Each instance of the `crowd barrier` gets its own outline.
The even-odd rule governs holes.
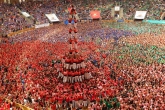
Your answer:
[[[29,28],[28,28],[14,32],[9,33],[7,36],[10,37],[24,32],[30,31],[36,29],[33,27]]]
[[[14,32],[12,32],[6,35],[9,37],[22,33],[33,30],[37,28],[40,28],[50,26],[54,24],[44,23],[46,24],[36,25],[34,26],[36,27],[26,28],[25,29]]]

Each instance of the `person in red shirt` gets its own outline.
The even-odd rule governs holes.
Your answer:
[[[85,69],[83,68],[79,71],[81,71],[81,77],[83,81],[85,78],[84,73],[85,75]]]
[[[7,100],[6,103],[4,105],[4,109],[6,110],[10,110],[10,104]]]
[[[72,4],[71,9],[69,15],[70,13],[69,17],[69,21],[68,19],[69,23],[71,23],[73,19],[75,24],[76,22],[77,24],[76,15],[77,13],[73,5]]]
[[[72,37],[71,35],[69,41],[68,39],[69,45],[69,49],[72,50],[73,46],[72,48],[72,44],[73,40],[72,42]],[[69,32],[70,35],[72,33],[72,29],[70,27]]]
[[[52,110],[56,110],[56,105],[55,104],[51,104],[51,108]]]
[[[3,101],[1,97],[0,98],[0,105],[1,105]]]
[[[68,82],[71,82],[72,76],[71,72],[68,71]]]

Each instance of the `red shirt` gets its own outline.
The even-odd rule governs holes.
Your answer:
[[[72,39],[69,39],[69,43],[72,43]],[[69,31],[70,33],[70,30]]]
[[[101,56],[104,58],[106,58],[106,55],[104,54]]]
[[[80,73],[82,72],[78,71],[78,76],[82,74]]]
[[[72,76],[72,72],[70,70],[68,73],[69,76]]]
[[[5,110],[5,108],[0,108],[0,110]]]
[[[75,64],[77,60],[74,58],[73,61]]]
[[[1,97],[0,100],[0,106],[2,102],[2,101]]]
[[[78,74],[77,70],[76,72],[75,70],[74,75],[77,76]]]
[[[54,105],[51,105],[51,109],[54,110],[56,110],[56,105],[52,104]]]
[[[6,102],[4,106],[5,108],[5,109],[9,110],[10,108],[10,104],[6,104]]]
[[[72,76],[76,76],[76,72],[72,71]]]
[[[71,58],[70,61],[70,63],[74,63],[73,59],[74,60],[75,59]]]
[[[70,12],[71,15],[76,14],[76,11],[73,7]]]
[[[67,70],[66,72],[65,70],[63,73],[64,76],[67,76],[68,74]]]
[[[66,97],[66,102],[69,102],[69,97]]]
[[[74,98],[75,101],[78,101],[79,99],[77,95],[75,95]]]
[[[83,67],[81,70],[81,74],[85,74],[85,69]]]
[[[59,103],[62,103],[63,99],[64,98],[58,98]]]
[[[75,43],[77,43],[77,39],[76,38],[74,39]]]
[[[66,58],[65,62],[68,63],[70,62],[70,59]]]
[[[75,59],[75,63],[79,63],[79,60],[77,59]]]

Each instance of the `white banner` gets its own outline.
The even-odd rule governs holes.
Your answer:
[[[115,6],[115,11],[120,11],[120,6]]]
[[[49,23],[43,23],[45,24],[41,24],[35,25],[35,28],[39,28],[46,27],[50,25]]]
[[[30,17],[30,14],[26,12],[20,12],[26,17]]]
[[[144,19],[147,13],[147,11],[136,11],[134,19]]]
[[[48,18],[50,22],[58,22],[59,21],[58,17],[54,14],[45,14],[47,18]]]

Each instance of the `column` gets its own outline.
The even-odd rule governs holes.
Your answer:
[[[113,8],[111,8],[111,17],[114,17],[115,15],[115,9]]]
[[[10,0],[8,0],[8,4],[12,3],[10,1]]]
[[[120,8],[119,17],[122,18],[123,18],[123,8]]]

